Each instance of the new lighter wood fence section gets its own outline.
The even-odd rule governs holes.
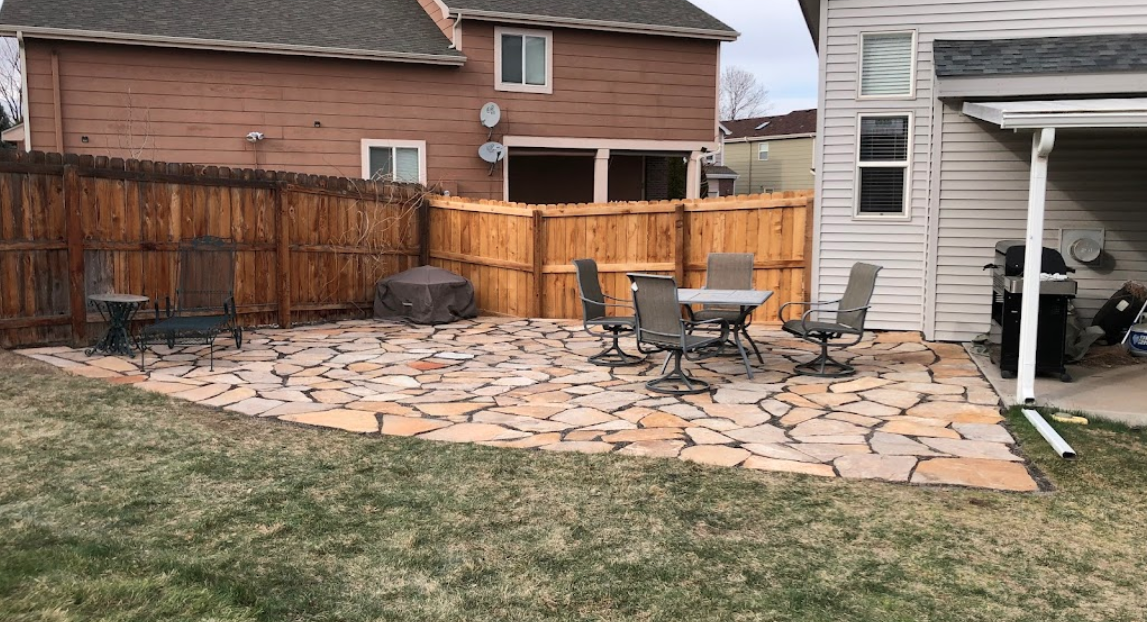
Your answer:
[[[179,247],[188,240],[206,235],[227,238],[236,243],[235,297],[243,322],[250,325],[311,321],[332,316],[360,316],[370,310],[375,281],[419,264],[418,207],[425,201],[417,189],[360,181],[241,169],[234,169],[5,151],[0,156],[0,347],[71,341],[84,342],[97,333],[99,317],[87,306],[88,295],[112,291],[146,295],[160,302],[176,295]]]
[[[754,316],[757,322],[773,323],[781,303],[808,299],[812,194],[805,192],[680,202],[558,206],[536,206],[443,198],[431,200],[430,233],[431,263],[469,277],[477,287],[480,309],[491,314],[576,319],[581,315],[572,260],[585,257],[597,259],[606,294],[629,299],[626,272],[643,272],[675,275],[683,287],[701,287],[705,283],[707,255],[713,252],[743,252],[755,255],[754,287],[775,291],[773,299]]]

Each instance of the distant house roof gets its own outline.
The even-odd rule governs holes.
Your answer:
[[[258,0],[5,0],[0,11],[0,33],[23,31],[26,35],[50,38],[127,42],[180,47],[207,47],[236,51],[259,51],[461,64],[464,59],[416,0],[276,0],[272,2]]]
[[[729,179],[735,179],[739,177],[739,174],[734,170],[728,166],[712,165],[705,165],[703,168],[707,177],[715,179],[720,179],[724,178]]]
[[[795,111],[784,115],[727,121],[723,121],[722,125],[727,128],[731,133],[725,137],[727,142],[762,139],[773,137],[816,134],[817,124],[817,111],[813,109]]]
[[[704,36],[728,40],[736,39],[739,33],[687,0],[444,0],[451,14],[459,13],[464,16],[510,19],[516,18],[531,21],[551,21],[590,28],[614,26],[647,30],[652,33]]]
[[[959,77],[1015,75],[1102,73],[1137,71],[1147,71],[1147,34],[1113,35],[978,40],[936,40],[933,45],[935,68],[938,77]]]

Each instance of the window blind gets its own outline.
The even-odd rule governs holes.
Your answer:
[[[913,77],[912,56],[913,33],[882,33],[862,35],[861,87],[860,92],[861,96],[885,96],[908,95],[912,94],[912,81]]]

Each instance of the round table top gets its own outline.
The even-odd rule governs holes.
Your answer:
[[[89,296],[89,300],[93,302],[132,304],[141,304],[149,301],[149,297],[135,295],[110,293],[108,294],[97,294]]]

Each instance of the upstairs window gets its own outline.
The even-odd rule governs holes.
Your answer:
[[[368,179],[401,183],[426,183],[425,141],[364,140],[362,150],[363,178]]]
[[[910,98],[914,96],[915,32],[893,32],[891,33],[866,33],[861,35],[861,64],[859,94],[860,98]]]
[[[856,217],[889,217],[906,218],[908,214],[908,200],[910,177],[911,115],[903,114],[861,115],[858,146],[857,168]]]
[[[496,90],[507,91],[551,94],[552,90],[552,67],[553,63],[552,40],[552,33],[545,31],[538,31],[503,28],[495,28],[495,58]]]
[[[769,142],[762,142],[759,144],[758,157],[758,161],[769,161],[769,154],[770,146]]]

